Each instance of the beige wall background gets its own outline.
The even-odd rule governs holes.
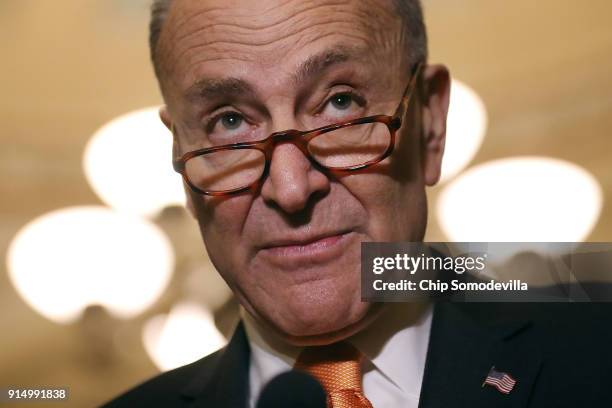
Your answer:
[[[70,401],[56,406],[77,407],[93,406],[158,372],[143,348],[140,335],[143,322],[154,314],[164,312],[187,292],[186,287],[193,277],[185,266],[201,263],[201,301],[214,308],[222,331],[228,333],[236,308],[222,299],[209,300],[222,286],[206,262],[195,224],[179,209],[168,210],[156,221],[168,234],[177,249],[177,270],[168,290],[149,311],[129,321],[114,318],[99,308],[91,308],[79,322],[67,325],[53,324],[29,308],[17,294],[8,279],[5,255],[10,241],[21,227],[37,216],[66,206],[101,204],[86,181],[81,164],[83,149],[93,132],[110,119],[128,111],[162,103],[148,59],[147,40],[148,0],[1,0],[0,9],[0,199],[0,387],[48,385],[71,387]],[[447,63],[453,74],[478,92],[487,106],[489,124],[485,141],[470,166],[494,159],[520,155],[540,155],[563,159],[580,165],[594,175],[605,192],[602,213],[588,241],[612,241],[612,231],[612,5],[612,1],[526,0],[504,1],[474,0],[425,0],[425,6],[430,38],[431,61]],[[432,216],[428,236],[430,240],[446,239]],[[433,207],[440,188],[433,188],[430,196]]]

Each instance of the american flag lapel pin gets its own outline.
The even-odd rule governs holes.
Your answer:
[[[512,390],[516,384],[516,380],[506,372],[497,371],[493,365],[482,384],[483,389],[485,385],[489,385],[494,387],[500,392],[505,394],[509,394]]]

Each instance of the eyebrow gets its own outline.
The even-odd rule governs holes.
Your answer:
[[[205,78],[197,81],[187,89],[186,93],[187,99],[213,99],[221,96],[228,97],[235,97],[246,94],[254,94],[254,91],[251,85],[243,79],[230,77],[228,78]]]
[[[344,46],[337,46],[332,48],[311,56],[301,63],[293,77],[294,83],[300,83],[320,74],[330,67],[353,59],[357,59],[360,54],[356,48]]]

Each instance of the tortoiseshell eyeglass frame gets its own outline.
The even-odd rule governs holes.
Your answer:
[[[268,173],[274,148],[277,143],[290,141],[299,148],[302,153],[316,166],[321,169],[325,169],[332,172],[350,172],[360,170],[375,165],[392,154],[395,144],[395,133],[401,126],[403,118],[406,112],[419,75],[424,63],[417,63],[414,67],[408,84],[404,92],[400,103],[393,116],[383,115],[376,115],[354,119],[346,122],[333,124],[311,130],[301,131],[293,129],[273,133],[264,139],[256,141],[242,142],[205,148],[188,152],[172,161],[174,170],[180,174],[187,185],[196,193],[212,196],[226,196],[241,193],[251,189],[265,179]],[[361,164],[343,167],[328,167],[316,161],[311,155],[307,148],[308,142],[319,135],[342,128],[368,123],[382,123],[386,125],[390,134],[389,144],[385,152],[378,157]],[[195,157],[223,150],[234,150],[237,149],[255,149],[264,153],[265,161],[264,169],[260,178],[249,185],[229,190],[219,191],[206,191],[199,188],[190,181],[186,171],[186,162]],[[172,125],[172,132],[176,140],[176,129]]]

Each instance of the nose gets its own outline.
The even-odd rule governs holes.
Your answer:
[[[299,148],[290,141],[281,141],[275,147],[273,152],[268,175],[261,188],[261,195],[267,203],[274,204],[288,214],[296,213],[304,209],[315,196],[325,195],[329,190],[330,184],[328,176],[315,167]]]

